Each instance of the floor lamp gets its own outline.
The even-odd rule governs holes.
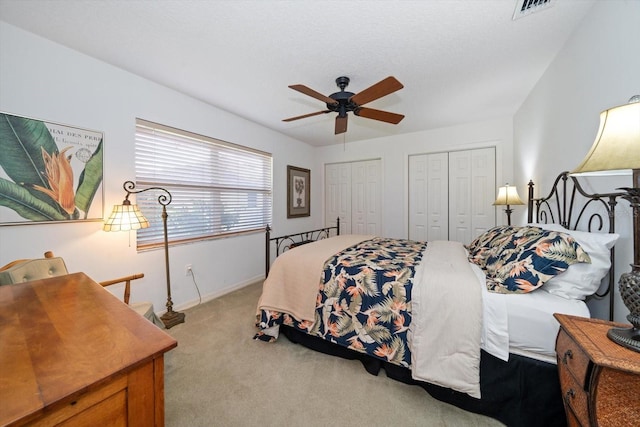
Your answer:
[[[171,203],[172,197],[169,191],[160,187],[151,187],[144,189],[135,190],[135,183],[131,181],[126,181],[123,186],[126,193],[126,197],[121,205],[115,205],[110,216],[104,224],[103,231],[127,231],[140,229],[149,227],[149,222],[141,212],[136,204],[132,205],[129,199],[129,195],[141,193],[152,190],[162,191],[162,193],[158,198],[158,202],[162,207],[162,216],[164,232],[164,245],[166,276],[167,298],[167,312],[160,317],[162,321],[167,329],[185,321],[185,314],[174,311],[171,295],[168,245],[167,222],[167,213],[166,206]]]
[[[511,218],[510,216],[512,212],[511,205],[524,205],[518,194],[515,186],[511,186],[510,187],[508,183],[504,186],[499,188],[498,194],[497,198],[493,204],[495,206],[506,206],[505,211],[507,215],[507,220],[509,227],[511,224]]]
[[[634,257],[630,272],[621,274],[619,285],[619,290],[624,303],[631,313],[626,317],[634,327],[628,328],[613,328],[608,331],[608,337],[613,341],[632,350],[640,352],[640,94],[630,98],[629,103],[603,111],[600,116],[600,126],[593,145],[583,161],[572,173],[577,174],[584,174],[592,172],[622,170],[632,170],[633,179],[631,188],[620,188],[626,192],[623,198],[629,201],[633,211],[633,235]]]

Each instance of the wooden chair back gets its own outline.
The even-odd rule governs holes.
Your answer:
[[[44,259],[22,259],[13,261],[0,268],[0,284],[8,284],[17,283],[24,281],[34,280],[61,275],[68,274],[66,267],[62,258],[56,258],[51,250],[44,253]],[[143,273],[137,273],[115,279],[99,282],[99,284],[105,287],[125,282],[123,300],[128,306],[131,292],[131,281],[145,277]]]

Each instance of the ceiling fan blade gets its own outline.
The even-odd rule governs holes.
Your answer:
[[[342,117],[338,115],[337,117],[336,115],[335,126],[335,134],[345,133],[347,130],[348,117],[349,116],[345,115]]]
[[[363,105],[367,103],[392,93],[404,87],[395,77],[390,76],[354,95],[350,99],[350,101],[358,105]]]
[[[360,107],[353,111],[355,115],[367,118],[385,122],[394,124],[398,124],[405,116],[403,115],[380,110],[363,107]]]
[[[331,105],[336,105],[338,102],[335,100],[316,91],[306,86],[299,84],[295,85],[291,85],[287,87],[317,99]]]
[[[288,122],[314,116],[322,114],[325,114],[330,112],[330,110],[323,110],[325,111],[320,111],[303,115],[284,119],[281,121]]]

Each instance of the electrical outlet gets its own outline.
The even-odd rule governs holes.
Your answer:
[[[185,267],[185,275],[188,276],[191,274],[192,274],[192,264],[187,264]]]

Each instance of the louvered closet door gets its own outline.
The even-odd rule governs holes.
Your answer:
[[[432,154],[409,156],[409,239],[423,241],[448,240],[448,153],[438,153]]]

